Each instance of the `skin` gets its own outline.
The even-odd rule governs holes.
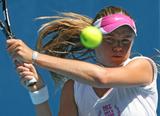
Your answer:
[[[44,87],[44,84],[42,78],[38,74],[35,68],[32,64],[24,63],[23,64],[19,64],[17,65],[16,63],[17,69],[18,74],[19,72],[21,84],[29,91],[33,92],[38,90]],[[35,105],[35,109],[36,113],[37,116],[52,116],[52,114],[49,106],[48,99],[47,101],[41,104],[37,105]],[[26,80],[31,80],[32,78],[30,77],[35,77],[35,78],[37,81],[37,83],[32,86],[26,86],[25,83]]]
[[[129,31],[129,27],[124,26],[119,29],[117,29],[111,33],[107,35],[103,35],[103,39],[104,37],[102,44],[94,51],[96,51],[96,55],[98,62],[99,62],[105,66],[109,67],[113,67],[122,66],[124,61],[129,58],[131,50],[132,45],[134,38],[135,35],[132,33],[129,34],[128,29]],[[105,53],[104,51],[105,49]]]
[[[126,25],[117,29],[108,35],[104,35],[104,38],[102,43],[99,47],[95,49],[96,53],[96,57],[99,64],[104,65],[102,66],[91,64],[86,62],[67,59],[59,58],[42,54],[39,53],[38,58],[35,60],[36,64],[49,70],[66,76],[72,79],[92,86],[96,94],[100,97],[104,95],[110,88],[117,87],[127,87],[132,86],[147,85],[151,83],[153,79],[153,68],[151,64],[148,60],[144,59],[137,59],[132,61],[125,66],[122,66],[125,60],[129,58],[134,38],[134,34]],[[77,115],[77,108],[74,99],[73,85],[73,81],[68,81],[65,85],[63,89],[60,106],[60,110],[59,115],[68,116],[73,116]],[[32,63],[32,56],[33,50],[29,48],[26,44],[20,40],[11,39],[7,40],[8,48],[9,53],[14,57],[21,59],[23,62]],[[20,75],[24,79],[30,70],[26,72],[22,70],[26,66],[18,66],[17,69]],[[42,110],[47,113],[49,111],[49,106],[41,105],[48,109],[48,110]],[[34,75],[37,73],[35,72],[30,75]],[[66,99],[65,96],[69,96],[70,97]],[[70,108],[67,106],[71,104]],[[39,116],[41,116],[39,112]],[[38,111],[39,107],[37,110]]]

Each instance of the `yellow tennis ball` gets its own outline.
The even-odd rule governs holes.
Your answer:
[[[89,26],[83,29],[82,30],[80,36],[81,43],[87,48],[93,49],[97,47],[101,44],[102,38],[102,34],[100,30],[96,27],[92,26]]]

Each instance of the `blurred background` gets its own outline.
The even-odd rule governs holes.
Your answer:
[[[56,15],[56,12],[74,12],[89,16],[89,17],[94,18],[95,14],[101,9],[106,6],[114,5],[119,6],[127,10],[135,20],[137,25],[138,31],[138,35],[135,41],[133,52],[138,52],[146,56],[150,57],[156,54],[154,48],[160,49],[160,39],[159,35],[160,31],[159,29],[160,21],[159,23],[160,15],[160,8],[159,10],[160,5],[159,0],[116,0],[8,0],[9,14],[10,14],[11,24],[12,29],[17,38],[20,38],[28,44],[31,48],[35,48],[36,41],[40,25],[44,23],[43,21],[35,21],[34,18],[41,16],[47,16]],[[6,42],[3,34],[0,32],[0,54],[1,52],[0,59],[0,102],[0,116],[35,116],[34,106],[31,102],[28,92],[20,85],[18,76],[15,70],[15,66],[14,66],[10,57],[6,51]],[[40,73],[44,79],[49,88],[50,99],[49,102],[52,108],[53,115],[57,116],[59,99],[60,93],[60,88],[58,91],[56,97],[53,93],[54,88],[52,79],[50,77],[49,73],[44,69],[37,67]],[[160,115],[160,104],[157,111],[158,115]],[[160,80],[158,77],[158,86],[160,84]],[[158,89],[160,92],[160,85]]]

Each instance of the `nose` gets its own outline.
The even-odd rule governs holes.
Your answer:
[[[113,47],[113,51],[116,52],[121,52],[122,50],[122,46],[123,46],[121,42],[122,41],[116,41]]]
[[[118,46],[114,47],[113,47],[112,51],[113,49],[113,52],[121,52],[122,51],[122,47]]]

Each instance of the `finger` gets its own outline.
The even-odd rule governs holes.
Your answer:
[[[26,78],[30,80],[30,78],[31,80],[34,76],[34,74],[32,72],[28,71],[22,71],[24,72],[20,72],[19,74],[22,78]],[[31,77],[32,77],[32,78],[31,78]]]
[[[21,65],[16,68],[17,72],[30,71],[30,69],[25,67],[22,65]]]
[[[22,50],[22,47],[20,47],[24,44],[23,43],[21,40],[11,39],[9,40],[11,41],[7,40],[9,41],[8,44],[9,42],[8,47],[7,49],[11,55],[12,54],[15,52],[19,52],[17,51]]]
[[[32,72],[28,71],[22,71],[24,72],[20,72],[19,75],[23,78],[29,77],[30,76],[34,76],[34,74]]]
[[[13,45],[11,44],[15,43],[16,40],[14,39],[7,39],[6,42],[8,46]]]
[[[18,39],[7,39],[6,42],[8,46],[9,46],[16,43],[23,43],[22,40]]]
[[[20,64],[22,65],[19,65],[18,64],[17,69],[19,69],[22,70],[20,69],[25,70],[31,70],[29,68],[24,66],[24,64]]]
[[[6,41],[10,41],[8,43],[7,50],[10,51],[11,51],[15,48],[17,48],[15,47],[19,45],[18,44],[17,39],[16,41],[12,41],[12,39],[10,39]]]
[[[38,75],[36,70],[33,64],[30,64],[24,63],[24,66],[30,69],[30,71],[34,73],[36,78],[37,76],[38,78]]]
[[[33,64],[24,63],[24,66],[30,69],[32,73],[33,72],[36,72],[36,70],[34,66],[33,65]]]
[[[10,39],[8,39],[6,40],[7,44],[13,43],[14,42],[18,40],[19,39],[12,38]]]
[[[16,42],[14,43],[13,43],[9,45],[8,44],[7,50],[10,51],[11,51],[15,48],[16,48],[17,45],[18,47],[18,43]]]

